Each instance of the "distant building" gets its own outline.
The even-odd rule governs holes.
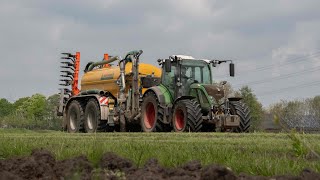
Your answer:
[[[301,116],[296,116],[287,120],[285,117],[282,117],[282,122],[287,129],[295,129],[299,131],[305,131],[303,132],[314,131],[320,131],[320,121],[316,116],[312,115],[305,115]],[[262,131],[273,132],[279,132],[283,129],[282,128],[281,126],[275,123],[274,119],[273,114],[265,114],[265,115],[259,127]]]
[[[285,120],[288,122],[288,128],[292,129],[296,129],[302,131],[313,131],[320,130],[320,121],[316,116],[312,115],[305,115],[301,116],[296,116],[295,118],[288,120],[290,119]]]

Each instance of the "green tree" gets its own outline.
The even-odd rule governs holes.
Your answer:
[[[17,126],[25,126],[30,129],[36,128],[39,129],[39,128],[43,129],[44,123],[45,123],[43,119],[45,118],[46,110],[46,97],[40,94],[35,94],[26,100],[22,102],[22,104],[18,106],[18,108],[16,111],[16,117],[20,119],[20,124],[14,124]]]
[[[22,104],[30,99],[30,97],[22,97],[24,98],[19,98],[18,100],[13,103],[14,109],[17,110]]]
[[[283,100],[280,100],[282,101],[276,103],[269,106],[269,113],[277,116],[283,116],[285,107],[287,106],[287,102]]]
[[[277,122],[282,127],[286,129],[297,128],[303,128],[306,126],[310,126],[310,124],[316,124],[315,121],[317,118],[315,119],[312,117],[317,116],[318,111],[317,106],[317,100],[320,100],[320,99],[315,98],[316,100],[315,102],[313,97],[309,99],[301,100],[295,100],[287,101],[281,100],[281,102],[279,102],[270,106],[270,113],[275,116],[274,117]]]
[[[56,112],[56,108],[58,107],[60,99],[60,95],[59,94],[55,94],[50,96],[47,98],[47,107],[49,111],[53,111]]]
[[[247,104],[251,112],[251,130],[258,130],[258,126],[259,126],[264,114],[264,112],[262,106],[262,105],[258,100],[256,96],[253,92],[252,89],[247,86],[243,86],[245,87],[240,88],[236,95],[241,97],[243,98],[243,102]]]
[[[302,120],[305,113],[305,105],[303,101],[295,100],[293,101],[289,101],[284,109],[284,113],[282,118],[285,122],[289,128],[301,127],[302,125]]]
[[[61,128],[62,118],[57,116],[56,113],[57,107],[58,109],[60,99],[60,95],[59,94],[55,94],[53,95],[48,97],[46,101],[46,116],[45,120],[47,121],[48,127],[50,129],[56,130],[60,130]]]
[[[28,118],[32,118],[33,117],[37,119],[42,119],[45,113],[46,103],[46,97],[40,94],[34,94],[36,95],[32,95],[28,100],[23,102],[21,106],[20,105],[19,110],[25,114]]]
[[[312,99],[310,99],[310,103],[311,107],[310,107],[312,112],[316,117],[319,122],[320,122],[320,96],[317,96]]]
[[[59,95],[57,94],[51,96],[47,98],[40,94],[35,94],[30,97],[26,97],[18,99],[15,103],[11,104],[13,113],[1,119],[0,120],[0,126],[9,127],[19,128],[38,129],[42,129],[61,130],[61,123],[62,119],[61,117],[57,117],[56,113],[56,109],[59,104]],[[4,107],[8,107],[8,102],[1,100],[0,103],[0,110],[4,110],[4,108],[1,108],[2,102],[6,102]]]
[[[0,117],[4,117],[7,116],[12,113],[14,109],[12,103],[11,103],[6,99],[2,98],[1,100],[0,98]]]

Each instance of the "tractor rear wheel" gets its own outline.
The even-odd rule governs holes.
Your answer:
[[[249,132],[249,130],[251,123],[251,117],[249,107],[244,103],[240,101],[230,101],[230,112],[232,115],[236,115],[240,116],[240,126],[233,131],[237,132]]]
[[[140,117],[141,123],[141,127],[144,132],[164,132],[169,131],[168,125],[162,123],[163,117],[163,110],[160,106],[159,102],[156,96],[153,92],[149,92],[144,96],[141,108],[141,119]]]
[[[83,131],[83,130],[84,112],[82,107],[79,101],[75,100],[70,103],[70,104],[67,111],[67,121],[66,119],[67,124],[67,128],[68,132],[73,133],[75,133]]]
[[[104,131],[107,129],[107,125],[108,126],[106,121],[102,121],[101,118],[100,108],[98,102],[94,99],[93,98],[89,100],[86,106],[84,119],[84,124],[85,132],[89,133],[93,133],[99,131]]]
[[[194,100],[186,99],[188,100],[181,100],[176,103],[174,107],[173,118],[172,122],[173,126],[175,132],[186,132],[190,131],[193,132],[197,132],[201,131],[203,119],[202,118],[201,108],[198,102]]]

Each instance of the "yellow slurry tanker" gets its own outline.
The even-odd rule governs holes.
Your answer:
[[[250,126],[250,111],[240,98],[226,96],[224,92],[224,84],[216,84],[212,78],[212,70],[218,64],[230,62],[230,76],[234,76],[234,64],[229,60],[213,60],[195,59],[190,56],[171,56],[167,59],[159,59],[158,62],[162,69],[149,64],[140,63],[139,60],[142,50],[128,52],[123,59],[117,56],[113,57],[105,56],[103,61],[95,62],[90,62],[86,65],[81,82],[81,90],[78,89],[80,58],[80,53],[73,54],[64,53],[62,65],[62,86],[60,94],[60,103],[57,114],[64,117],[63,128],[72,133],[78,132],[117,131],[124,132],[128,131],[161,132],[173,131],[178,132],[223,131],[247,132]],[[69,85],[73,89],[68,89]]]
[[[143,51],[132,51],[127,54],[123,60],[116,56],[109,59],[106,55],[104,60],[96,63],[92,62],[87,64],[81,82],[81,92],[78,88],[78,79],[80,60],[80,53],[73,55],[69,53],[62,53],[65,55],[62,59],[66,60],[61,67],[67,69],[62,71],[64,79],[60,80],[63,82],[62,86],[72,86],[72,91],[66,88],[62,88],[60,93],[61,97],[58,111],[58,115],[64,116],[64,120],[63,127],[70,132],[84,132],[107,131],[140,131],[139,117],[140,111],[139,100],[146,89],[159,83],[161,74],[161,69],[149,64],[139,63],[139,58]],[[112,62],[116,62],[116,65],[111,65]]]

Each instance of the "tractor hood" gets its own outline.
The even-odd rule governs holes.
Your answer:
[[[217,102],[221,100],[224,96],[224,91],[222,86],[217,84],[213,84],[209,85],[202,85],[205,89],[208,94],[209,95],[213,97]]]

